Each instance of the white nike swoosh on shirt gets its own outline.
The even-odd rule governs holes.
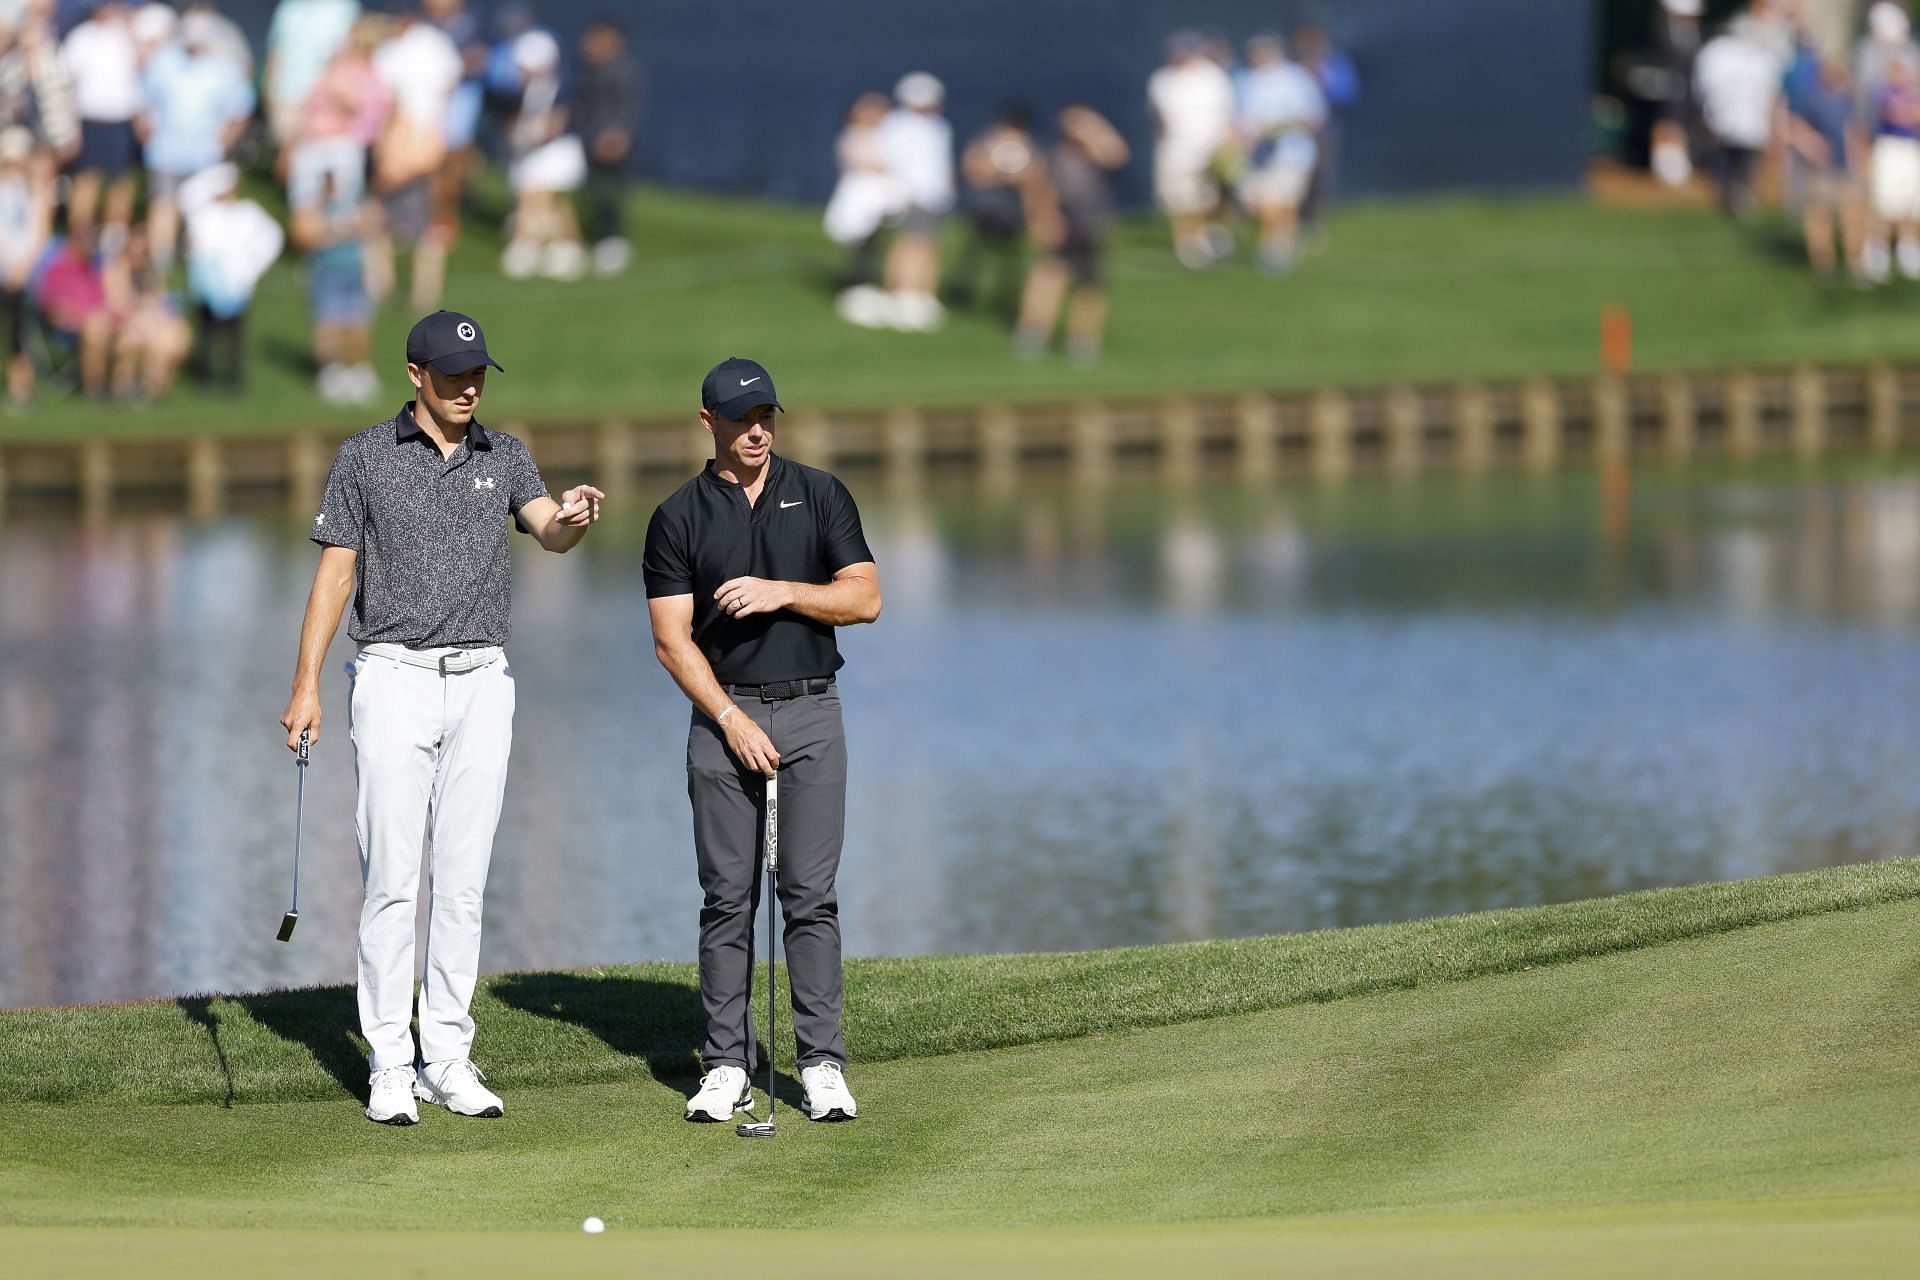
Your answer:
[[[740,386],[745,387],[750,385],[751,383],[759,381],[764,375],[760,375],[752,379],[740,380]]]
[[[781,501],[779,505],[781,509],[786,509],[804,504],[804,500],[799,500],[792,502]]]

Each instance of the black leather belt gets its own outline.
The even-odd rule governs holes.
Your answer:
[[[763,702],[788,700],[802,696],[820,694],[835,686],[835,677],[802,679],[756,685],[737,684],[724,686],[731,696],[756,698]]]

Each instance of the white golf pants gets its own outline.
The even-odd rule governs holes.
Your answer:
[[[355,663],[349,715],[358,782],[357,829],[365,896],[359,932],[358,1009],[375,1072],[417,1061],[410,1028],[415,976],[415,925],[423,851],[429,854],[430,913],[419,1007],[420,1063],[468,1058],[474,1036],[470,1005],[479,969],[483,896],[507,773],[515,698],[514,684],[503,649],[410,649],[390,643],[364,646]]]

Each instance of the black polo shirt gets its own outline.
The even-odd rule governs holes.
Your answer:
[[[397,643],[417,648],[448,646],[471,648],[506,644],[510,630],[511,588],[508,530],[515,512],[548,492],[529,450],[517,437],[470,423],[466,439],[446,458],[415,421],[410,401],[395,417],[347,439],[336,455],[310,536],[317,543],[356,550],[356,588],[348,634],[361,643]]]
[[[712,463],[658,506],[648,527],[642,567],[648,598],[693,595],[693,638],[722,684],[758,684],[831,675],[842,665],[833,627],[785,610],[736,619],[721,613],[713,594],[726,581],[743,576],[817,584],[829,583],[840,569],[872,560],[855,503],[845,486],[831,474],[771,455],[770,470],[757,503],[749,505],[741,487],[716,475]]]

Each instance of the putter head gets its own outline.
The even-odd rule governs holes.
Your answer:
[[[290,909],[284,916],[277,934],[277,940],[283,942],[289,941],[297,924],[298,916],[297,910]]]
[[[736,1135],[741,1137],[758,1138],[772,1138],[776,1132],[775,1124],[771,1121],[759,1122],[742,1123],[736,1126]]]

